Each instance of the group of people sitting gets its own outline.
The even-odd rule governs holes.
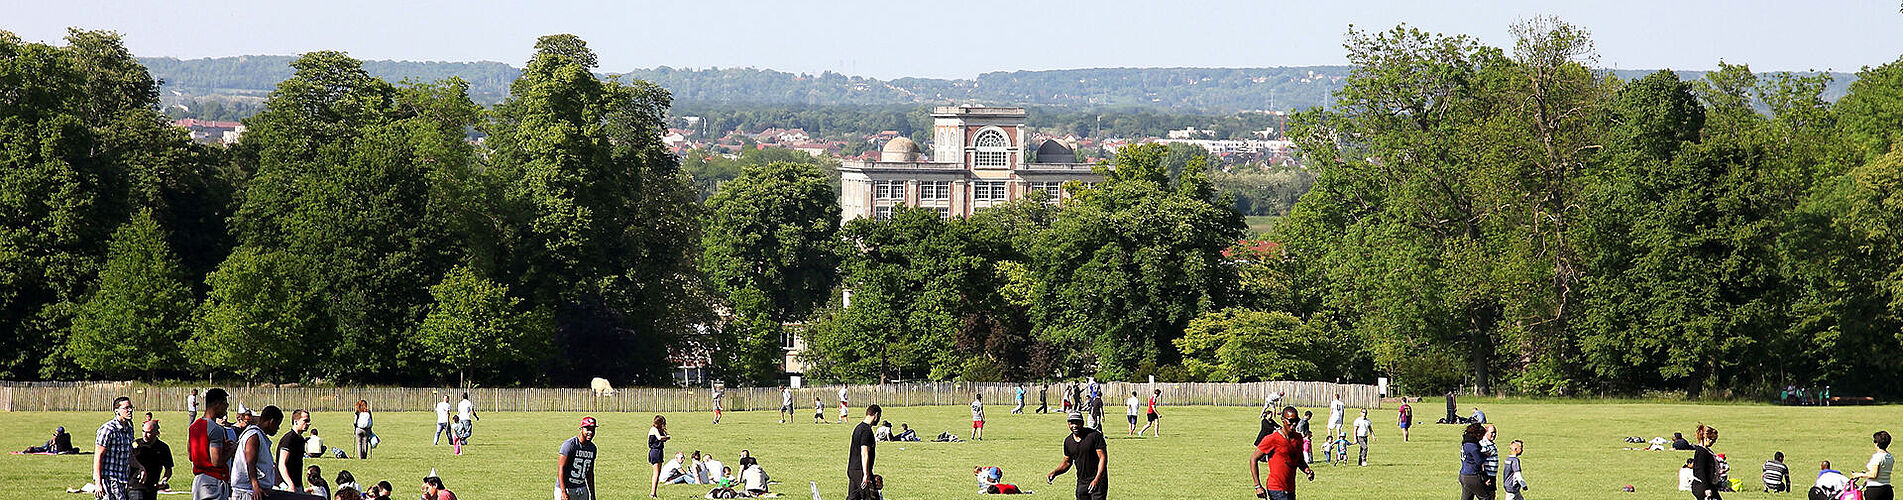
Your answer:
[[[28,454],[77,454],[81,451],[73,446],[71,434],[61,425],[55,429],[51,438],[44,445],[29,447],[19,453]]]
[[[365,488],[348,470],[339,470],[334,483],[325,481],[321,468],[317,465],[306,466],[303,493],[323,498],[333,498],[337,500],[385,500],[394,498],[393,485],[387,481],[380,481]],[[446,487],[433,469],[431,474],[422,479],[421,488],[423,500],[456,500],[456,495]]]
[[[715,459],[711,454],[695,450],[689,456],[677,452],[674,458],[663,465],[661,471],[661,479],[664,484],[714,485],[705,498],[741,498],[778,496],[770,491],[770,477],[749,450],[741,450],[737,465],[741,468],[736,475],[734,468]]]
[[[874,436],[875,440],[883,442],[897,441],[906,442],[916,442],[920,440],[915,431],[911,429],[907,423],[901,423],[898,432],[894,432],[891,421],[883,421],[874,431]]]
[[[1872,436],[1874,451],[1864,470],[1852,473],[1846,473],[1833,468],[1830,461],[1822,461],[1818,475],[1807,496],[1812,500],[1888,500],[1892,498],[1891,473],[1894,466],[1894,458],[1886,449],[1892,438],[1887,432],[1879,431]],[[1793,483],[1789,467],[1785,462],[1785,455],[1780,451],[1763,465],[1761,478],[1764,492],[1790,492]],[[1743,489],[1743,481],[1728,477],[1729,467],[1723,454],[1716,454],[1716,491],[1737,491]],[[1680,472],[1680,490],[1694,490],[1693,458]]]

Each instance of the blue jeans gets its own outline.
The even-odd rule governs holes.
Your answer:
[[[433,445],[436,445],[440,444],[440,439],[445,432],[450,432],[449,424],[445,422],[439,422],[436,430],[435,437],[433,440]],[[451,439],[454,439],[453,434]]]

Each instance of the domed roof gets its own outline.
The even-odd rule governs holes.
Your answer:
[[[881,161],[894,162],[904,162],[915,161],[922,151],[914,141],[905,137],[898,137],[888,141],[881,150]]]
[[[1075,163],[1076,159],[1074,151],[1059,141],[1054,139],[1045,141],[1036,149],[1036,162],[1041,163]]]

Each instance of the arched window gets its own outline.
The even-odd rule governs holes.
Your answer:
[[[981,168],[1003,168],[1008,166],[1010,144],[1003,134],[997,130],[984,130],[979,133],[973,142],[977,150],[974,154],[974,166]]]

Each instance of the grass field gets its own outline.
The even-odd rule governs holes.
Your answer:
[[[1722,429],[1717,451],[1728,455],[1736,477],[1746,478],[1747,490],[1725,498],[1801,498],[1821,459],[1847,471],[1860,469],[1870,455],[1869,434],[1879,429],[1898,431],[1898,407],[1790,408],[1773,406],[1486,401],[1478,403],[1500,427],[1502,445],[1516,438],[1528,442],[1524,461],[1534,499],[1680,499],[1686,496],[1675,489],[1676,472],[1687,453],[1622,451],[1624,436],[1669,436],[1675,431],[1688,433],[1700,421]],[[434,416],[426,412],[379,412],[376,419],[383,442],[370,460],[316,459],[328,478],[345,468],[366,484],[389,480],[402,495],[414,495],[421,478],[434,467],[461,499],[547,499],[555,477],[555,450],[560,441],[573,435],[580,413],[487,413],[462,457],[452,456],[448,445],[430,446]],[[1156,499],[1251,498],[1246,455],[1259,425],[1255,408],[1165,407],[1163,437],[1127,438],[1118,414],[1109,433],[1111,497]],[[1038,492],[1034,498],[1070,498],[1071,476],[1047,486],[1040,479],[1058,463],[1065,426],[1060,415],[1009,415],[1009,406],[991,406],[986,441],[973,443],[881,443],[876,470],[888,478],[888,499],[979,499],[970,470],[979,464],[1003,467],[1007,480]],[[743,448],[752,450],[789,498],[809,498],[808,481],[818,481],[824,498],[843,499],[844,465],[851,425],[813,425],[809,408],[792,424],[779,425],[773,412],[733,412],[715,427],[707,414],[669,414],[673,436],[667,452],[703,450],[731,465]],[[1297,486],[1303,499],[1457,499],[1458,427],[1430,424],[1417,426],[1410,442],[1401,441],[1391,408],[1370,412],[1377,425],[1369,467],[1317,465],[1317,480]],[[632,499],[646,494],[650,470],[645,460],[645,433],[652,414],[600,414],[598,479],[603,499]],[[0,458],[0,500],[66,498],[55,493],[87,482],[89,456],[7,456]],[[43,442],[52,427],[65,424],[88,449],[94,429],[110,415],[101,412],[0,413],[0,449],[17,450]],[[952,430],[968,435],[968,410],[962,407],[887,408],[887,419],[909,423],[924,436]],[[1755,492],[1760,465],[1775,451],[1785,451],[1800,493],[1778,496]],[[331,446],[346,446],[349,414],[323,412],[313,419]],[[183,414],[159,414],[179,463],[184,464]],[[687,499],[706,493],[705,486],[662,486],[662,498]],[[1422,420],[1434,420],[1441,409],[1433,400],[1416,408]],[[174,474],[174,485],[189,484],[189,468]],[[1636,495],[1617,492],[1627,483],[1637,487]]]

